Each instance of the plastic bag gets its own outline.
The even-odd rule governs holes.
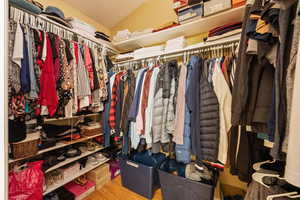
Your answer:
[[[43,171],[41,169],[43,162],[44,161],[39,161],[35,162],[32,162],[27,164],[27,168],[23,170],[17,172],[12,170],[9,174],[9,200],[42,200],[43,198],[43,193],[44,175]]]

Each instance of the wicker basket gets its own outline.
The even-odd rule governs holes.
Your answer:
[[[100,124],[95,124],[97,125],[89,126],[84,126],[81,128],[82,132],[83,135],[86,136],[91,136],[99,134],[102,132],[102,129]]]
[[[11,147],[12,153],[13,158],[16,159],[20,158],[29,157],[35,155],[38,151],[38,146],[40,138],[40,134],[39,132],[35,132],[37,133],[27,134],[26,140],[16,143],[11,143]]]

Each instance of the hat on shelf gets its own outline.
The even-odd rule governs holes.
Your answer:
[[[40,14],[42,12],[41,8],[37,6],[31,2],[23,0],[9,0],[9,3],[13,6],[17,8],[25,10],[35,14]]]
[[[104,33],[99,31],[96,31],[95,33],[95,37],[99,39],[102,39],[106,41],[110,42],[110,37]]]
[[[72,25],[68,22],[66,21],[65,16],[63,12],[63,11],[56,7],[52,6],[48,6],[48,8],[47,6],[44,12],[42,12],[42,15],[44,15],[50,19],[51,19],[69,28],[72,28]]]

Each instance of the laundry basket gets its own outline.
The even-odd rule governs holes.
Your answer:
[[[202,183],[190,180],[189,179],[178,176],[159,170],[159,178],[161,186],[163,199],[166,200],[213,200],[214,192],[214,186],[212,185]]]
[[[121,173],[122,185],[127,188],[136,193],[149,199],[153,198],[154,191],[160,187],[158,172],[154,167],[145,166],[145,165],[129,160],[125,158],[120,158],[120,165]]]

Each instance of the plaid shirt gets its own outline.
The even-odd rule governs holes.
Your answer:
[[[126,72],[119,72],[115,77],[115,78],[112,89],[111,97],[111,101],[109,113],[109,120],[108,122],[111,129],[115,129],[116,127],[116,114],[117,96],[117,91],[121,78],[124,74]]]

